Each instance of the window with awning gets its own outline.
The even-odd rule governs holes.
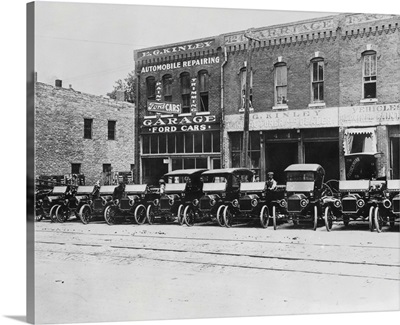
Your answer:
[[[350,154],[359,153],[377,153],[376,127],[372,127],[370,128],[349,128],[345,130],[344,137],[344,144],[343,142],[344,150],[346,155]]]

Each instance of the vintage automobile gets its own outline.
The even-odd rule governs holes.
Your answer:
[[[197,205],[188,207],[184,213],[184,220],[187,226],[192,226],[196,222],[202,222],[212,220],[216,220],[220,226],[224,226],[224,214],[223,212],[227,205],[234,201],[239,199],[240,182],[249,182],[253,176],[253,172],[249,169],[245,168],[227,168],[225,169],[219,169],[209,170],[202,173],[203,185],[203,193]],[[230,220],[228,214],[227,218]]]
[[[183,225],[184,219],[184,210],[189,211],[190,207],[196,207],[202,194],[202,187],[201,174],[207,170],[205,169],[186,169],[181,170],[175,170],[168,173],[163,176],[165,183],[165,188],[160,187],[160,196],[157,214],[152,210],[152,204],[148,209],[147,217],[149,224],[153,224],[158,217],[163,223],[169,221],[173,221],[177,220],[179,224]]]
[[[57,211],[59,207],[65,203],[65,199],[67,201],[71,194],[71,187],[66,185],[58,186],[58,185],[53,187],[52,191],[46,196],[43,198],[42,207],[45,215],[49,217],[52,222],[58,222],[57,215]]]
[[[44,219],[45,218],[49,218],[49,214],[51,207],[51,205],[48,198],[52,191],[52,189],[41,189],[35,191],[35,215],[36,221],[40,221]]]
[[[318,164],[313,164],[292,164],[285,169],[286,179],[286,189],[285,193],[286,207],[286,213],[282,214],[276,213],[276,209],[273,209],[272,214],[275,230],[276,228],[277,219],[293,220],[294,225],[304,221],[311,222],[313,226],[313,230],[317,229],[319,221],[321,220],[320,216],[322,209],[321,198],[327,195],[332,195],[331,188],[324,183],[325,170]]]
[[[146,220],[146,215],[147,203],[146,199],[147,191],[147,184],[127,184],[125,188],[123,196],[119,199],[115,199],[111,201],[111,204],[108,204],[105,209],[104,214],[105,221],[110,225],[123,221],[127,221],[134,222],[137,224],[143,224]]]
[[[267,187],[267,182],[240,182],[239,199],[235,199],[226,205],[223,212],[224,224],[227,227],[231,227],[234,222],[239,223],[237,222],[255,221],[259,222],[260,226],[264,228],[267,228],[271,219],[271,215],[272,209],[280,209],[285,207],[286,203],[284,199],[284,187],[280,186],[273,190],[269,190]]]
[[[374,225],[377,231],[381,232],[384,225],[389,224],[392,229],[395,227],[396,223],[399,224],[400,218],[400,180],[387,180],[386,184],[386,188],[382,192],[382,196],[380,201],[374,206],[373,215],[374,221]]]
[[[79,211],[79,215],[81,220],[83,224],[87,224],[96,219],[100,219],[104,220],[104,214],[105,210],[108,205],[112,204],[112,197],[114,190],[116,186],[114,185],[102,185],[94,194],[93,191],[89,201],[82,205]]]
[[[368,222],[370,231],[373,231],[375,227],[374,220],[374,209],[381,204],[384,188],[387,182],[383,179],[375,179],[378,173],[377,168],[377,157],[381,154],[373,153],[366,153],[356,153],[345,155],[345,162],[346,180],[340,180],[338,192],[323,199],[323,207],[324,211],[323,215],[325,226],[328,231],[332,230],[333,223],[343,221],[344,226],[348,227],[350,220],[355,221]]]
[[[93,186],[81,186],[67,185],[67,188],[63,198],[59,203],[57,207],[55,212],[56,218],[58,222],[62,223],[68,220],[73,216],[78,220],[80,220],[79,211],[80,207],[88,200],[88,197],[93,189]]]

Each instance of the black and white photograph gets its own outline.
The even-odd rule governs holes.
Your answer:
[[[17,7],[24,19],[26,48],[14,50],[25,53],[26,97],[23,91],[9,97],[23,97],[21,104],[6,102],[7,110],[16,110],[17,117],[6,117],[3,138],[7,141],[3,204],[9,205],[3,218],[5,264],[10,266],[3,277],[5,291],[14,292],[2,297],[4,323],[46,324],[121,323],[178,324],[299,323],[392,322],[399,317],[400,303],[400,9],[393,4],[393,9],[342,4],[335,7],[286,3],[258,5],[242,3],[124,2],[33,1]],[[11,78],[3,88],[24,88],[20,79],[14,83]],[[11,139],[18,127],[27,131],[20,141]],[[22,233],[12,226],[18,211]],[[24,151],[15,157],[17,143]]]

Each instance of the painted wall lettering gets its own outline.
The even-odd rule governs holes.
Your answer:
[[[169,63],[142,67],[141,72],[141,73],[145,73],[161,71],[168,70],[178,69],[182,68],[195,66],[202,65],[217,64],[220,62],[220,58],[217,55],[216,57],[197,59],[182,61],[173,63]]]
[[[180,52],[185,51],[200,49],[211,47],[211,46],[214,42],[214,40],[210,40],[208,41],[207,41],[182,45],[164,48],[147,51],[140,52],[139,55],[139,59],[141,58],[155,56],[165,55],[172,54]]]

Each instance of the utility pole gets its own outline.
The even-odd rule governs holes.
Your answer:
[[[246,73],[245,96],[244,118],[243,139],[242,152],[241,163],[242,167],[246,168],[250,168],[248,151],[249,137],[249,115],[250,93],[251,67],[252,54],[253,50],[253,46],[252,45],[253,41],[262,41],[253,34],[253,29],[249,29],[243,34],[248,40],[247,52],[246,67]]]

